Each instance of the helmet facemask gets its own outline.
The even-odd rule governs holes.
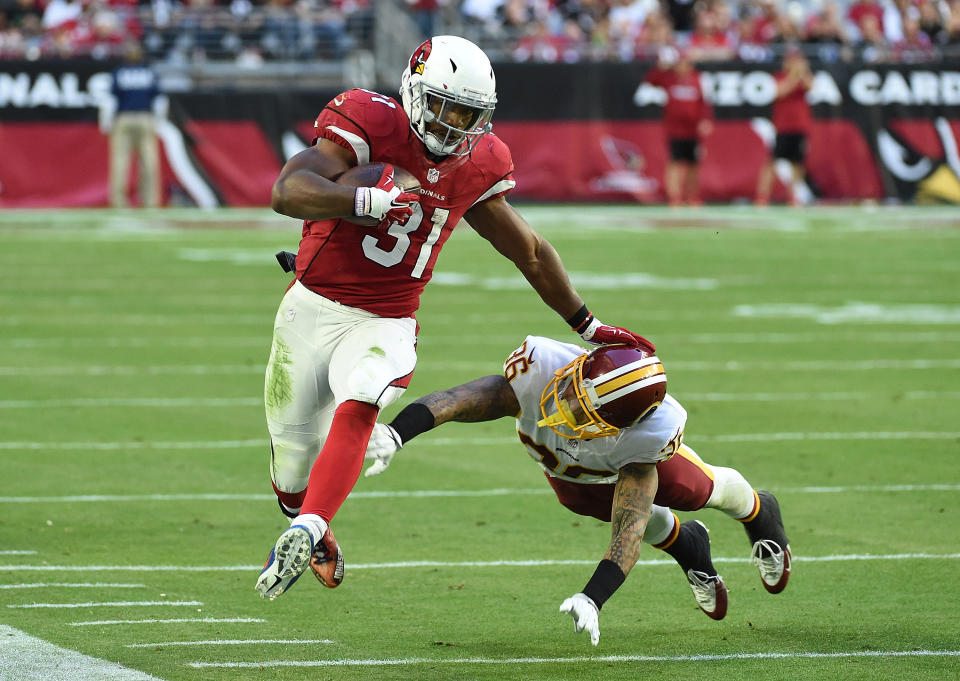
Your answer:
[[[595,377],[584,376],[590,372],[591,353],[580,355],[564,367],[558,370],[542,392],[540,404],[542,418],[537,425],[548,427],[562,437],[569,439],[594,439],[618,434],[621,428],[628,427],[650,415],[660,404],[665,394],[666,376],[662,365],[657,357],[649,356]]]

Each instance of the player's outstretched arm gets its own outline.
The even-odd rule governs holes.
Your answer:
[[[354,215],[355,189],[337,184],[330,179],[339,175],[356,164],[353,152],[329,140],[319,139],[317,144],[295,155],[286,162],[272,188],[271,205],[275,212],[299,219],[316,220]]]
[[[571,316],[583,305],[583,301],[572,286],[559,255],[548,241],[535,232],[516,210],[501,196],[484,202],[470,209],[465,215],[465,219],[475,231],[490,242],[496,250],[513,262],[548,306],[565,318]]]
[[[603,605],[622,584],[639,557],[640,545],[651,513],[658,482],[655,464],[633,464],[621,467],[615,491],[611,517],[612,535],[610,546],[583,590],[567,599],[560,605],[560,611],[570,614],[574,618],[576,632],[587,631],[594,646],[599,642],[599,612]]]
[[[368,443],[365,458],[374,461],[365,473],[366,477],[379,474],[388,467],[395,453],[415,436],[449,421],[468,422],[478,422],[494,420],[508,416],[517,416],[521,411],[515,394],[503,375],[490,375],[449,389],[438,391],[419,398],[402,410],[388,425],[377,423]]]
[[[512,261],[547,305],[560,314],[583,339],[594,344],[621,343],[643,348],[652,354],[655,350],[653,344],[642,336],[620,327],[605,325],[594,317],[572,285],[560,257],[549,242],[533,230],[517,211],[501,196],[486,201],[472,208],[465,214],[465,218],[472,228],[491,243],[497,251]]]

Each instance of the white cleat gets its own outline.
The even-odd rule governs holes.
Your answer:
[[[752,545],[751,560],[758,569],[764,586],[767,591],[774,594],[780,593],[786,586],[790,575],[792,558],[789,543],[783,550],[778,543],[772,540],[765,539],[757,541]]]
[[[256,583],[255,588],[262,598],[274,599],[289,589],[310,565],[310,560],[313,553],[313,540],[308,530],[303,525],[293,525],[280,535]]]
[[[701,610],[709,617],[715,620],[722,620],[726,615],[728,603],[728,594],[727,589],[720,575],[709,575],[704,572],[690,569],[686,572],[689,585]]]
[[[785,533],[778,501],[774,495],[769,492],[761,490],[756,492],[760,503],[756,518],[744,525],[751,544],[751,559],[758,569],[764,587],[769,593],[778,594],[784,590],[790,576],[792,565],[792,556],[788,539]]]

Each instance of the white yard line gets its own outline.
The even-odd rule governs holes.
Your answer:
[[[479,664],[502,665],[568,663],[574,664],[624,662],[702,662],[736,660],[824,659],[844,658],[919,657],[960,657],[960,650],[908,650],[899,651],[809,652],[706,654],[670,656],[631,655],[548,657],[489,658],[485,657],[435,658],[422,657],[383,659],[301,660],[277,660],[253,662],[192,662],[187,665],[198,669],[207,668],[227,668],[330,667],[435,665],[460,665]]]
[[[194,494],[98,495],[42,496],[0,497],[0,503],[79,503],[169,501],[272,501],[275,495],[262,493],[240,494],[198,493]],[[349,494],[351,499],[413,498],[428,498],[551,495],[553,491],[547,488],[499,488],[482,490],[403,490],[381,491],[354,491]],[[926,484],[864,485],[830,486],[776,487],[778,493],[807,494],[862,492],[868,493],[894,492],[960,491],[960,484]],[[33,556],[36,551],[26,552],[7,552]]]
[[[239,645],[272,644],[331,644],[336,643],[329,639],[261,639],[239,640],[232,640],[181,641],[173,641],[150,643],[127,644],[123,647],[134,648],[170,647],[189,646],[216,646]]]
[[[69,626],[92,626],[115,625],[150,624],[187,623],[264,623],[268,621],[260,618],[172,618],[168,619],[139,619],[135,620],[125,619],[102,620],[71,622]]]
[[[0,570],[16,570],[22,572],[67,571],[78,572],[175,572],[260,571],[263,565],[247,565],[194,566],[172,565],[0,565]],[[538,559],[486,561],[433,561],[429,560],[377,563],[366,563],[348,564],[349,570],[379,569],[398,569],[432,567],[473,568],[510,567],[540,567],[596,564],[596,558],[582,559],[542,560]],[[794,556],[793,561],[810,563],[823,562],[914,560],[960,560],[960,553],[937,554],[925,553],[905,553],[901,554],[841,554],[821,556]],[[672,559],[641,560],[636,563],[642,566],[677,565]],[[750,558],[730,557],[713,557],[713,563],[750,563]],[[61,604],[62,607],[83,607],[85,604]],[[7,606],[10,607],[46,607],[41,605]],[[156,602],[157,605],[172,604],[167,602]],[[59,607],[53,603],[48,607]],[[194,604],[185,601],[184,605]]]
[[[0,450],[87,450],[91,451],[112,450],[142,450],[149,449],[168,450],[266,448],[268,444],[267,439],[249,439],[245,440],[93,442],[76,441],[72,442],[54,441],[49,442],[27,441],[0,441]],[[943,440],[960,439],[960,431],[902,431],[874,432],[864,431],[860,432],[800,432],[750,433],[711,435],[696,435],[690,442],[728,442],[802,440]],[[472,445],[496,445],[517,444],[516,438],[508,436],[497,437],[463,438],[425,438],[418,441],[418,446],[442,447]]]
[[[205,449],[231,449],[249,447],[267,447],[268,443],[267,439],[233,440],[208,441],[154,441],[94,442],[0,442],[0,450],[88,450],[92,451],[103,450],[127,450],[158,449],[165,450],[169,449],[180,450]]]
[[[211,398],[176,398],[154,397],[130,398],[115,397],[111,398],[67,398],[28,400],[0,400],[0,409],[97,408],[191,408],[195,407],[214,408],[232,408],[244,406],[262,407],[263,399],[259,397]],[[873,399],[885,396],[881,393],[863,391],[859,392],[791,392],[787,393],[771,392],[740,393],[736,392],[716,393],[685,393],[681,396],[684,402],[706,401],[729,402],[761,401],[768,402],[811,401],[847,401]],[[887,396],[891,398],[914,400],[951,400],[960,399],[960,391],[908,391],[904,392],[890,392]]]
[[[35,550],[0,550],[0,555],[36,555],[38,552]]]
[[[4,584],[0,585],[0,590],[21,589],[48,588],[145,588],[146,584],[107,583],[21,583],[19,584]]]
[[[81,608],[104,607],[138,607],[161,606],[202,606],[204,602],[196,601],[114,601],[112,602],[57,603],[41,603],[13,604],[7,605],[8,608],[23,609],[64,609]]]
[[[960,432],[922,432],[853,432],[831,433],[803,432],[787,433],[755,433],[709,436],[696,436],[695,440],[707,442],[758,442],[783,441],[859,440],[949,440],[960,439]]]
[[[160,681],[157,677],[124,667],[117,663],[96,658],[57,646],[12,627],[0,625],[0,678],[21,681]]]
[[[816,342],[849,340],[861,343],[934,343],[960,341],[960,333],[941,331],[915,332],[886,332],[832,331],[828,332],[803,332],[795,333],[773,332],[762,333],[722,332],[691,334],[660,333],[654,340],[661,344],[667,338],[672,347],[686,343],[709,344],[805,344]],[[184,336],[162,337],[152,336],[106,337],[45,336],[41,337],[19,337],[0,339],[0,348],[80,348],[84,347],[105,348],[195,347],[210,348],[211,344],[209,337]],[[516,335],[484,335],[465,339],[461,334],[428,333],[423,337],[430,346],[444,343],[475,346],[504,347],[518,344],[523,339]],[[260,334],[248,336],[233,336],[216,339],[216,347],[270,347],[269,335]]]
[[[830,369],[834,371],[871,371],[885,369],[949,369],[960,368],[960,358],[942,359],[801,360],[709,361],[676,360],[670,361],[670,368],[676,370],[717,372],[722,371],[807,371],[813,369]],[[263,374],[266,365],[215,365],[116,365],[0,366],[0,376],[133,376],[156,375],[230,375]],[[435,370],[490,370],[491,362],[453,361],[430,361],[430,367]]]
[[[263,406],[263,399],[259,397],[209,398],[177,398],[147,397],[145,398],[67,398],[32,400],[0,400],[0,409],[95,408],[113,407],[136,408],[162,408],[207,407],[218,408],[223,407],[232,408],[240,406]]]

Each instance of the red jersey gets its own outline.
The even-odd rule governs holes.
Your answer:
[[[491,132],[483,136],[466,158],[447,157],[436,163],[428,157],[426,148],[410,129],[409,120],[400,104],[390,97],[366,90],[352,89],[333,98],[315,120],[315,141],[322,137],[353,151],[358,165],[373,162],[387,162],[411,172],[421,183],[420,200],[406,224],[393,223],[388,227],[362,227],[338,218],[305,222],[296,262],[297,276],[303,285],[331,300],[387,317],[410,317],[418,308],[422,290],[430,279],[441,248],[467,210],[485,200],[508,193],[515,185],[513,163],[508,147]]]
[[[812,118],[810,106],[806,99],[806,94],[809,89],[804,83],[800,82],[790,92],[774,100],[772,112],[772,121],[777,133],[796,134],[808,135],[812,125]],[[778,84],[787,78],[787,71],[780,71],[775,74],[775,78]]]
[[[651,84],[663,88],[667,94],[667,100],[663,113],[663,122],[669,139],[689,140],[698,138],[697,126],[701,121],[712,117],[711,107],[704,98],[700,82],[700,74],[695,69],[682,76],[674,70],[654,67],[645,75],[645,80]]]

